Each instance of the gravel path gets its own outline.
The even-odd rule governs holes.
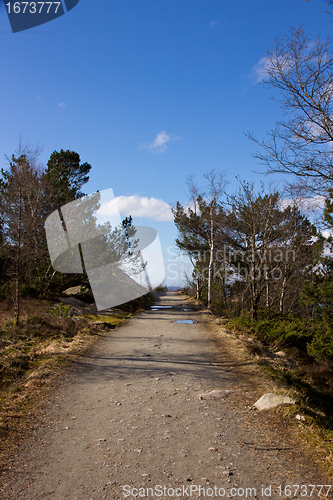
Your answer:
[[[256,398],[252,385],[241,379],[229,362],[216,363],[214,344],[209,340],[202,312],[181,310],[190,307],[180,295],[170,292],[161,295],[156,305],[173,307],[146,311],[118,329],[107,334],[73,365],[60,387],[52,393],[46,405],[46,423],[31,436],[24,446],[3,489],[3,500],[48,499],[52,500],[77,499],[84,500],[117,499],[141,497],[156,498],[287,498],[311,498],[310,489],[306,492],[304,485],[319,483],[319,476],[293,447],[271,428],[266,416],[251,407]],[[199,395],[213,389],[233,391],[228,395],[218,399],[200,399]],[[283,490],[286,484],[303,486],[294,496]],[[174,324],[174,320],[195,319],[195,324]],[[314,491],[311,497],[318,498]]]

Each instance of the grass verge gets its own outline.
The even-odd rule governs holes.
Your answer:
[[[282,392],[298,400],[296,405],[278,407],[273,410],[277,418],[286,422],[294,438],[324,473],[332,480],[333,476],[333,394],[330,367],[313,362],[307,363],[308,359],[303,356],[298,349],[285,347],[281,351],[281,344],[262,342],[251,329],[239,328],[239,323],[232,320],[216,320],[223,325],[227,332],[240,342],[244,350],[254,363],[273,389],[273,392]]]

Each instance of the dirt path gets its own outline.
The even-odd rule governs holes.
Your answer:
[[[2,498],[6,500],[20,500],[45,499],[56,500],[73,499],[88,500],[133,498],[137,496],[152,498],[240,498],[286,498],[283,488],[286,484],[296,485],[319,484],[319,475],[309,468],[297,452],[274,431],[270,429],[265,416],[251,407],[255,400],[253,387],[240,378],[227,362],[219,366],[214,360],[214,345],[206,336],[202,313],[198,311],[183,311],[184,298],[175,293],[160,294],[158,305],[173,307],[143,313],[96,343],[93,349],[73,366],[60,388],[55,391],[46,405],[46,422],[25,445],[3,487]],[[200,399],[197,395],[213,389],[232,390],[224,399]],[[191,318],[197,320],[196,324],[177,324],[172,321]],[[310,498],[304,488],[292,498]]]

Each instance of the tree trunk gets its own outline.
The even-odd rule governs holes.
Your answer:
[[[16,273],[15,282],[14,308],[14,326],[19,326],[20,304],[20,263],[21,241],[21,233],[22,211],[21,190],[19,187],[19,205],[18,224],[17,247],[16,252],[15,275]]]
[[[226,282],[225,278],[222,278],[222,282],[221,280],[222,286],[223,297],[224,303],[224,305],[227,309],[227,301],[226,286]]]
[[[200,291],[199,276],[200,275],[196,274],[196,279],[195,277],[196,285],[196,299],[199,300],[200,298]]]
[[[282,315],[283,313],[284,299],[285,295],[286,285],[287,280],[286,276],[284,276],[282,284],[282,287],[280,297],[279,311]]]
[[[244,291],[241,295],[241,314],[243,317],[244,313]]]
[[[254,300],[252,305],[251,312],[251,316],[253,319],[257,319],[258,315],[259,299],[259,295],[257,295]]]
[[[14,326],[18,326],[19,324],[20,305],[19,298],[19,293],[20,283],[18,275],[17,274],[15,281],[15,290],[14,309]]]
[[[250,274],[249,278],[251,283],[251,318],[255,318],[257,314],[257,306],[256,304],[258,300],[257,293],[257,287],[255,269],[255,251],[256,247],[255,236],[255,232],[254,228],[252,228],[251,243],[251,267]]]
[[[208,310],[211,310],[212,299],[211,294],[212,296],[212,284],[213,278],[214,256],[214,227],[213,214],[213,210],[211,207],[211,219],[210,223],[211,227],[210,236],[210,258],[209,265],[208,286]]]

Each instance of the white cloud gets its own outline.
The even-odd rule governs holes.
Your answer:
[[[193,213],[194,212],[199,215],[200,213],[200,212],[199,208],[197,204],[195,205],[193,201],[191,201],[188,203],[183,205],[184,211],[188,216],[190,212],[190,209]]]
[[[66,109],[67,107],[65,103],[64,102],[60,102],[59,105],[60,108],[62,109]]]
[[[325,206],[325,197],[319,195],[312,197],[304,197],[296,200],[290,199],[285,199],[281,200],[280,204],[280,208],[283,209],[287,208],[287,206],[291,206],[295,205],[299,206],[302,211],[306,212],[310,212],[323,209]]]
[[[330,237],[332,236],[332,232],[329,230],[323,230],[322,233],[322,235],[326,238]]]
[[[122,217],[131,215],[134,219],[137,217],[142,217],[157,221],[171,221],[173,218],[170,205],[161,199],[142,197],[135,195],[131,196],[120,196],[102,205],[98,211],[99,216],[105,217],[115,215],[119,211]]]
[[[318,140],[322,136],[324,135],[323,131],[324,133],[323,127],[321,127],[315,123],[310,121],[306,124],[307,126],[308,133],[311,134],[313,140]]]
[[[269,79],[269,75],[268,70],[269,70],[273,73],[278,72],[278,68],[283,68],[283,71],[287,71],[293,68],[293,62],[292,57],[286,54],[276,59],[272,59],[266,56],[261,58],[253,67],[251,73],[255,79],[255,83],[260,83],[264,80]]]
[[[147,145],[143,144],[139,147],[141,148],[145,148],[156,153],[160,153],[165,152],[167,148],[167,144],[169,141],[171,137],[164,129],[162,132],[158,133],[156,137],[153,142]]]
[[[221,21],[218,20],[216,21],[214,21],[210,23],[209,27],[213,27]]]
[[[268,77],[268,73],[267,70],[269,66],[269,58],[265,56],[261,58],[257,64],[253,67],[252,72],[256,80],[255,83],[259,83],[261,82]]]

